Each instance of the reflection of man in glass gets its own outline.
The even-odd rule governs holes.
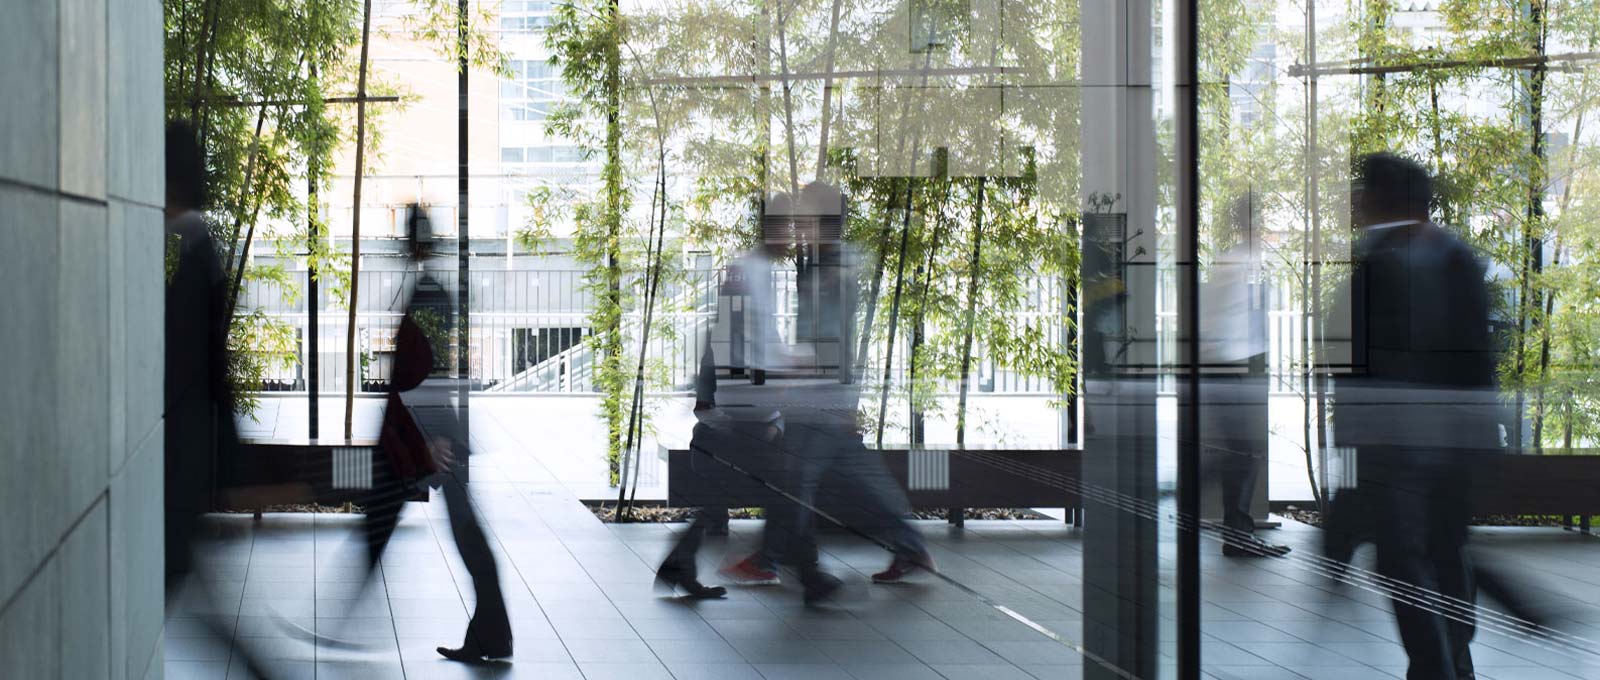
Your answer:
[[[703,355],[701,377],[697,384],[697,418],[691,458],[704,487],[727,490],[725,498],[704,499],[706,505],[743,506],[755,500],[767,507],[762,550],[722,572],[726,576],[744,583],[775,581],[775,564],[788,564],[798,573],[808,602],[814,602],[837,591],[839,580],[819,569],[814,533],[818,510],[891,546],[895,556],[889,568],[873,577],[876,582],[893,582],[931,564],[922,537],[902,518],[910,510],[904,492],[888,473],[881,456],[864,448],[857,420],[859,393],[849,367],[856,278],[854,252],[840,237],[841,202],[837,189],[813,184],[796,199],[780,194],[766,206],[762,245],[731,262],[715,326]],[[695,581],[694,556],[706,523],[697,521],[658,571],[662,579],[702,597],[722,594]],[[781,266],[795,268],[796,316],[781,313],[774,274]]]
[[[1445,615],[1451,601],[1473,603],[1477,589],[1465,548],[1470,515],[1467,494],[1472,455],[1498,446],[1495,357],[1489,333],[1489,297],[1482,265],[1471,247],[1428,219],[1433,187],[1428,171],[1411,160],[1383,152],[1358,159],[1352,190],[1353,225],[1358,231],[1349,297],[1354,375],[1335,384],[1335,432],[1341,446],[1356,446],[1358,494],[1340,494],[1330,515],[1330,524],[1360,517],[1357,527],[1329,526],[1331,536],[1372,535],[1377,542],[1378,572],[1423,591],[1420,598],[1392,599],[1401,639],[1410,660],[1408,679],[1465,679],[1475,677],[1469,646],[1476,627],[1471,610]],[[1348,547],[1335,544],[1330,557],[1348,560]]]
[[[1257,223],[1258,210],[1253,195],[1245,195],[1231,205],[1221,251],[1215,256],[1200,290],[1200,354],[1205,376],[1202,388],[1202,437],[1205,448],[1205,471],[1216,478],[1220,486],[1225,537],[1223,554],[1237,557],[1280,556],[1290,551],[1287,546],[1268,544],[1254,537],[1255,524],[1251,509],[1261,469],[1266,464],[1268,415],[1266,285],[1262,278]]]

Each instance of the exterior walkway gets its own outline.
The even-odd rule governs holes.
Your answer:
[[[726,600],[693,603],[662,598],[652,591],[653,568],[682,525],[603,525],[528,451],[551,438],[485,417],[476,421],[473,487],[496,549],[515,629],[515,663],[473,668],[439,659],[433,647],[459,644],[471,603],[471,589],[450,538],[442,501],[410,505],[385,559],[375,591],[359,597],[363,548],[351,540],[360,518],[340,515],[270,515],[258,524],[245,516],[228,517],[210,555],[218,567],[212,577],[235,635],[275,661],[275,671],[292,678],[493,678],[674,680],[819,679],[1067,680],[1082,677],[1083,662],[1069,644],[1082,641],[1081,532],[1054,521],[972,521],[961,531],[939,522],[921,522],[942,571],[966,589],[927,577],[898,586],[867,585],[867,575],[885,565],[883,550],[842,534],[824,535],[825,565],[851,582],[850,592],[837,607],[807,610],[794,586],[734,589]],[[1204,588],[1206,667],[1213,678],[1401,678],[1405,660],[1386,604],[1379,597],[1308,571],[1318,531],[1290,521],[1271,538],[1297,546],[1293,560],[1229,560],[1208,539]],[[1595,539],[1550,528],[1483,531],[1479,546],[1510,558],[1545,590],[1567,597],[1568,631],[1600,641],[1600,551]],[[170,605],[165,645],[169,680],[244,678],[225,645],[207,640],[196,616],[208,602],[192,582]],[[1484,632],[1473,648],[1481,677],[1493,680],[1600,678],[1600,657],[1571,658],[1536,643]],[[370,638],[371,650],[337,650],[286,637],[268,616],[274,613],[307,628]],[[754,544],[760,522],[735,521],[729,552]],[[713,543],[706,557],[709,572],[724,545]],[[1004,613],[996,603],[1031,621],[1037,629]]]

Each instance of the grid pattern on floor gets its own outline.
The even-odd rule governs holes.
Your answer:
[[[212,569],[172,598],[166,632],[168,679],[246,677],[229,645],[210,638],[199,616],[214,607],[235,640],[269,661],[275,676],[290,678],[602,678],[699,680],[816,678],[985,680],[1081,678],[1083,661],[1076,652],[986,605],[969,591],[930,579],[894,586],[867,586],[866,575],[882,567],[887,554],[863,540],[836,533],[823,536],[824,565],[852,583],[840,607],[805,609],[794,586],[733,589],[726,601],[688,602],[663,598],[652,589],[653,569],[682,525],[603,525],[529,452],[549,449],[548,433],[486,413],[474,421],[473,491],[498,558],[516,639],[515,663],[473,668],[440,659],[433,647],[459,643],[472,601],[470,581],[456,555],[442,501],[409,505],[375,580],[362,591],[364,549],[352,539],[360,518],[344,515],[269,515],[259,523],[237,516],[220,520],[221,534],[205,548]],[[1403,677],[1405,661],[1387,605],[1377,594],[1331,584],[1326,577],[1300,568],[1304,561],[1224,559],[1208,548],[1203,578],[1205,671],[1214,679]],[[936,522],[920,523],[942,571],[972,590],[1069,640],[1083,639],[1081,565],[1080,531],[1052,521],[969,521],[964,531]],[[1491,554],[1513,555],[1542,593],[1565,600],[1567,630],[1600,641],[1600,554],[1592,540],[1556,529],[1483,531],[1479,543]],[[1600,666],[1550,651],[1537,643],[1485,633],[1473,646],[1480,677],[1495,680],[1600,678]],[[709,544],[702,570],[711,574],[722,556],[755,544],[760,522],[736,521],[728,541]],[[362,650],[333,649],[285,636],[273,618],[363,643]],[[1315,551],[1316,530],[1292,523],[1273,535],[1305,555]]]

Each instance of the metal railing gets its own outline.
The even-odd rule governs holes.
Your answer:
[[[489,270],[469,274],[470,316],[468,378],[475,390],[503,392],[593,393],[593,355],[587,343],[589,314],[595,301],[582,270]],[[698,371],[699,351],[713,327],[721,278],[720,270],[689,270],[664,285],[647,354],[656,389],[689,390]],[[263,391],[305,391],[307,383],[309,335],[318,333],[320,392],[341,393],[345,384],[347,312],[324,291],[318,309],[316,328],[309,328],[308,295],[294,301],[276,282],[250,282],[241,296],[240,310],[259,310],[294,329],[300,345],[293,364],[268,370]],[[381,391],[388,380],[393,337],[418,274],[412,271],[361,271],[356,320],[357,381],[363,391]],[[980,337],[974,341],[971,383],[974,392],[1009,394],[1054,394],[1049,379],[1014,370],[996,359]],[[1016,324],[1045,324],[1060,331],[1058,341],[1067,339],[1061,316],[1063,291],[1058,280],[1041,277],[1030,283],[1023,310],[1014,314]],[[779,336],[794,342],[798,303],[794,271],[774,272]],[[865,376],[874,384],[883,379],[885,299],[879,301],[877,340],[869,346]],[[643,312],[637,306],[624,315],[625,364],[630,371],[636,361]],[[888,380],[897,387],[905,385],[910,339],[904,320],[896,340],[895,363]],[[433,274],[448,291],[458,285],[451,271]],[[644,281],[632,276],[623,283],[628,290],[642,290]],[[954,392],[959,380],[943,380],[936,389]],[[291,279],[304,282],[305,272],[290,272]],[[929,327],[929,337],[941,329]]]

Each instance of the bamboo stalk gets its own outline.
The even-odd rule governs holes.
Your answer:
[[[969,260],[967,303],[965,312],[959,388],[956,421],[956,443],[958,447],[964,446],[965,440],[967,406],[969,389],[973,341],[975,329],[975,313],[978,295],[978,283],[980,279],[981,253],[983,234],[984,201],[986,178],[980,177],[978,181],[975,202],[973,243]]]
[[[346,383],[344,429],[344,436],[348,441],[353,435],[353,399],[355,391],[357,357],[355,347],[360,265],[360,237],[362,179],[364,172],[364,158],[366,91],[371,19],[371,0],[364,0],[362,37],[358,75],[357,128],[355,164],[353,187],[352,244],[350,292],[347,320],[346,355]]]
[[[907,192],[907,205],[903,213],[903,222],[898,252],[897,268],[889,318],[890,326],[885,352],[883,379],[880,386],[879,413],[875,441],[878,446],[882,447],[885,425],[889,385],[891,381],[895,339],[897,330],[904,278],[904,270],[911,226],[912,205],[914,194],[908,177]]]
[[[253,181],[253,176],[267,109],[263,108],[259,110],[249,155],[247,158],[245,175],[240,197],[241,202],[248,201]],[[234,248],[243,219],[243,215],[238,215],[235,219],[226,242],[228,250],[226,264],[224,271],[233,271],[236,267],[234,252]]]
[[[835,63],[835,52],[840,12],[842,0],[833,0],[832,4],[828,37],[825,50],[824,63],[823,91],[820,109],[820,116],[817,171],[816,175],[819,181],[825,181],[827,176],[827,148],[829,136],[833,82],[832,74]]]

